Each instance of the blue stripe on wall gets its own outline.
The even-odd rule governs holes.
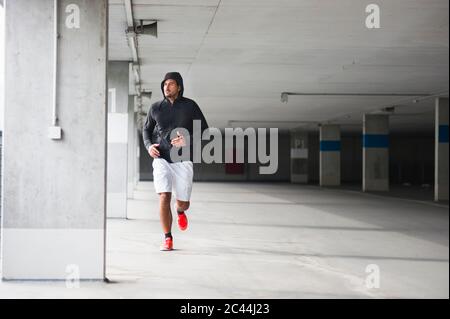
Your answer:
[[[389,135],[385,134],[364,134],[363,137],[363,148],[388,148],[389,146]]]
[[[320,141],[320,151],[340,151],[341,149],[341,142],[339,141],[331,141],[324,140]]]
[[[438,139],[439,137],[439,143],[449,143],[449,126],[447,125],[440,125],[439,128],[439,134]]]

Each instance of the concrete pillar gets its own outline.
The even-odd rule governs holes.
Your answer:
[[[341,148],[340,125],[321,125],[320,130],[320,174],[320,186],[339,186],[341,179],[341,167],[340,160]]]
[[[128,97],[128,177],[127,198],[133,199],[134,189],[136,185],[136,171],[135,167],[137,154],[136,153],[136,137],[137,127],[135,119],[135,113],[134,96],[130,95]]]
[[[109,62],[108,69],[108,90],[109,94],[108,105],[108,162],[107,166],[108,170],[107,187],[107,218],[126,218],[127,202],[128,172],[128,108],[129,100],[128,91],[129,69],[128,62]]]
[[[59,33],[57,67],[57,125],[62,128],[62,139],[50,139],[49,127],[53,126],[53,88],[54,8],[52,0],[31,1],[27,0],[6,1],[6,44],[5,48],[6,84],[4,143],[4,172],[2,239],[2,278],[11,280],[80,279],[103,279],[105,275],[105,238],[107,102],[107,4],[106,0],[89,1],[81,0],[59,1],[58,26]]]
[[[389,116],[382,114],[365,114],[363,120],[363,191],[389,191]]]
[[[435,201],[449,200],[449,127],[449,98],[436,98],[435,105],[435,130],[436,134],[435,145]]]
[[[290,132],[291,136],[291,147],[290,151],[291,163],[290,177],[291,183],[308,183],[308,154],[309,156],[308,147],[308,132],[296,130],[293,130]]]

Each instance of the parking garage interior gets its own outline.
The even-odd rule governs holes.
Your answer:
[[[0,50],[4,52],[0,83],[1,219],[1,267],[0,298],[409,298],[449,298],[448,143],[449,33],[449,2],[444,0],[346,1],[276,0],[38,0],[1,0]],[[152,159],[143,143],[142,127],[153,103],[164,99],[160,84],[166,72],[179,71],[184,78],[184,95],[198,102],[211,128],[255,131],[256,137],[277,129],[277,172],[261,175],[262,161],[249,162],[249,136],[244,140],[244,163],[195,163],[188,231],[173,230],[176,250],[162,253],[158,248],[163,237],[153,182]],[[227,147],[223,136],[221,153],[236,153],[236,146]]]

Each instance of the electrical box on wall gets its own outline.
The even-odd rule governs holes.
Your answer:
[[[62,131],[61,127],[57,126],[53,126],[48,128],[48,137],[51,139],[58,140],[62,138]]]

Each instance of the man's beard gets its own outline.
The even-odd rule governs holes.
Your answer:
[[[177,97],[177,93],[165,93],[165,97],[168,98],[173,98]]]

